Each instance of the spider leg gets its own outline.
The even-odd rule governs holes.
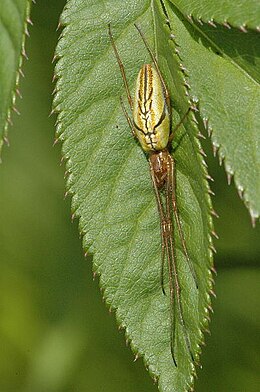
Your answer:
[[[165,251],[165,247],[167,252],[168,243],[167,241],[166,222],[164,214],[163,206],[161,198],[156,180],[154,171],[150,158],[149,159],[150,171],[154,190],[159,214],[161,227],[161,279],[160,277],[162,291],[165,296],[166,292],[165,294],[164,283],[164,269]]]
[[[174,160],[170,154],[169,155],[169,161],[170,165],[169,170],[169,177],[170,191],[172,202],[172,206],[180,238],[183,250],[191,273],[196,286],[198,289],[198,281],[195,270],[193,264],[190,259],[188,253],[186,243],[184,236],[183,231],[179,217],[179,214],[176,199],[176,195],[175,188],[176,190],[175,179],[175,171],[174,169],[175,165]]]
[[[123,112],[127,120],[129,126],[131,130],[134,137],[135,138],[137,137],[135,129],[133,122],[128,113],[124,104],[122,97],[120,95],[120,101]]]
[[[172,211],[171,207],[172,197],[172,185],[171,164],[168,167],[168,173],[166,187],[166,215],[168,219],[169,225],[168,234],[169,232],[168,238],[170,251],[169,266],[169,277],[171,298],[171,312],[174,313],[174,296],[176,296],[176,303],[178,310],[178,314],[180,321],[184,334],[185,341],[192,360],[194,363],[194,358],[192,352],[190,339],[186,327],[183,315],[183,311],[181,299],[181,290],[178,277],[177,265],[175,260],[174,245],[173,240],[174,236],[173,227],[171,217]],[[172,329],[171,342],[172,352],[174,352],[175,338],[175,325],[172,325]],[[176,324],[174,318],[172,315],[172,323]],[[169,158],[172,159],[172,158],[169,153]]]
[[[187,111],[184,115],[179,122],[172,131],[169,137],[169,144],[172,141],[177,130],[184,121],[188,115],[191,110],[192,110],[190,106]]]
[[[108,31],[111,43],[117,60],[120,70],[123,80],[127,94],[127,96],[130,108],[131,108],[131,112],[133,109],[133,101],[130,92],[129,86],[127,80],[125,71],[124,66],[121,60],[113,37],[111,28],[111,24],[109,22],[108,27]]]
[[[149,53],[154,64],[164,90],[166,103],[169,111],[170,114],[171,112],[170,95],[168,91],[165,83],[159,68],[157,60],[150,47],[143,33],[138,25],[134,23],[134,25],[138,31],[143,41],[146,48]]]

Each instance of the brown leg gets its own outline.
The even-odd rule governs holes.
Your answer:
[[[183,312],[181,300],[181,290],[179,282],[178,275],[177,266],[175,256],[173,238],[174,240],[174,234],[172,222],[171,218],[172,212],[171,204],[172,198],[172,183],[171,164],[169,164],[168,169],[168,177],[166,187],[166,216],[169,221],[168,238],[171,258],[169,260],[169,273],[171,273],[170,278],[170,290],[172,290],[171,299],[171,304],[172,312],[174,312],[174,288],[175,287],[176,304],[178,309],[178,314],[179,318],[184,334],[185,342],[191,357],[192,361],[195,361],[191,349],[191,344],[189,336],[186,327],[183,315]],[[175,336],[175,321],[173,316],[172,318],[172,331],[171,340],[172,352],[174,352]],[[171,160],[172,158],[169,153],[169,159]],[[173,285],[173,279],[174,281],[174,286]]]
[[[169,143],[173,140],[175,133],[180,126],[184,121],[188,115],[191,110],[190,106],[187,111],[184,116],[183,116],[179,122],[172,131],[169,137]]]
[[[164,90],[166,102],[168,109],[169,113],[171,113],[170,96],[163,78],[159,68],[157,60],[154,55],[143,33],[140,28],[137,24],[134,24],[134,25],[138,31],[145,45],[145,46],[149,53],[155,66],[156,70],[158,74]]]
[[[116,46],[114,40],[111,29],[111,25],[110,24],[108,25],[109,35],[114,52],[118,63],[123,80],[127,94],[127,96],[130,108],[131,108],[131,112],[133,109],[133,101],[131,96],[129,87],[126,76],[124,66],[121,60]]]
[[[120,101],[123,112],[127,120],[129,126],[132,131],[132,133],[135,139],[137,137],[136,132],[134,127],[133,122],[129,115],[128,114],[123,101],[122,97],[120,97]]]
[[[198,288],[198,282],[194,267],[189,257],[183,231],[179,217],[179,215],[176,200],[176,191],[175,193],[176,186],[175,181],[174,160],[170,154],[169,155],[169,181],[171,189],[170,190],[172,200],[172,204],[173,210],[175,217],[180,238],[185,257],[188,263],[189,267],[191,273],[197,288]]]
[[[165,296],[164,281],[164,267],[165,251],[165,247],[167,253],[167,249],[168,245],[167,242],[165,238],[166,224],[161,197],[159,191],[156,180],[153,167],[149,158],[150,171],[154,190],[156,198],[157,206],[159,214],[160,219],[161,231],[161,281],[161,285],[163,293]]]

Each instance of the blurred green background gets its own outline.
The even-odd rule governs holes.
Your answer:
[[[3,153],[3,163],[0,168],[0,237],[1,241],[0,310],[0,392],[60,392],[111,391],[116,392],[153,391],[157,390],[144,368],[142,361],[133,362],[134,357],[129,348],[125,348],[124,334],[117,331],[114,315],[110,315],[102,301],[97,282],[92,280],[91,260],[83,256],[76,223],[70,224],[70,200],[63,200],[64,190],[64,167],[60,165],[60,146],[52,147],[54,136],[54,118],[48,118],[51,108],[52,77],[53,69],[51,62],[58,35],[55,31],[65,1],[46,0],[33,6],[32,15],[34,27],[30,28],[31,37],[26,44],[29,60],[24,66],[25,79],[20,83],[24,99],[17,104],[22,116],[13,118],[15,125],[10,131],[10,148],[5,147]],[[217,249],[216,264],[218,275],[216,279],[217,300],[213,300],[214,313],[211,324],[211,337],[206,337],[207,345],[203,350],[196,388],[196,392],[256,392],[260,391],[259,352],[259,282],[260,228],[252,229],[248,213],[236,193],[233,185],[228,187],[224,171],[212,157],[210,147],[205,143],[204,148],[209,151],[209,170],[215,181],[212,187],[216,194],[213,203],[221,218],[215,222],[216,230],[220,237],[215,243]]]

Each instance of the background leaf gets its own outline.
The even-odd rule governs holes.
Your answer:
[[[231,0],[221,0],[217,2],[213,0],[208,1],[206,0],[191,1],[179,0],[170,1],[186,16],[191,16],[198,20],[212,23],[216,22],[222,24],[226,23],[246,31],[247,28],[256,29],[260,30],[260,17],[259,4],[257,0],[241,0],[234,2]]]
[[[30,6],[30,1],[26,0],[16,0],[12,1],[8,0],[1,0],[0,9],[0,56],[1,60],[0,65],[0,152],[5,138],[7,143],[7,134],[8,122],[11,123],[11,109],[15,107],[15,97],[18,92],[19,70],[21,71],[22,59],[22,55],[26,56],[24,44],[25,44],[25,32],[27,32],[27,21],[29,16]]]
[[[160,284],[160,226],[146,157],[132,136],[122,112],[119,97],[125,94],[121,76],[108,35],[108,22],[112,26],[119,52],[125,65],[128,79],[132,90],[141,64],[151,61],[142,41],[133,25],[136,21],[156,51],[161,69],[171,93],[174,108],[178,109],[174,116],[174,124],[178,121],[178,113],[185,113],[188,106],[183,77],[174,48],[160,3],[151,7],[150,2],[132,2],[122,8],[122,4],[106,1],[106,11],[104,15],[104,3],[93,5],[89,2],[70,1],[62,17],[62,22],[65,26],[56,52],[60,59],[55,70],[58,77],[55,107],[60,113],[58,117],[58,138],[63,141],[63,154],[67,161],[68,178],[67,183],[68,189],[72,194],[72,213],[79,217],[84,248],[94,254],[94,270],[100,274],[100,282],[107,304],[115,310],[119,324],[126,329],[126,336],[130,340],[133,351],[142,356],[153,377],[159,380],[160,391],[186,391],[193,382],[194,367],[186,347],[182,329],[177,327],[176,354],[178,369],[174,367],[170,352],[170,319],[169,298],[162,295]],[[177,254],[185,321],[192,341],[192,348],[197,358],[202,338],[202,330],[208,323],[209,292],[212,284],[210,268],[212,264],[210,231],[212,225],[209,216],[211,207],[199,143],[195,136],[197,132],[193,125],[188,123],[177,132],[174,142],[175,157],[177,168],[177,193],[180,211],[190,254],[195,266],[199,282],[199,290],[196,289],[177,238]]]
[[[168,10],[175,38],[179,46],[179,53],[182,64],[186,68],[187,80],[190,86],[190,93],[193,99],[199,101],[200,114],[212,138],[213,147],[217,150],[221,161],[224,160],[224,166],[229,177],[234,176],[234,182],[250,213],[253,221],[259,216],[260,212],[260,156],[258,147],[260,142],[258,128],[260,108],[259,67],[260,41],[257,37],[257,33],[251,32],[246,38],[242,32],[226,30],[222,27],[217,28],[205,26],[195,25],[185,21],[181,23],[179,19],[181,16],[175,6],[170,6]]]

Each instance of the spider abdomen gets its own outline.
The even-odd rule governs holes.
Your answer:
[[[145,64],[140,70],[137,78],[135,95],[133,105],[133,117],[135,132],[143,150],[147,152],[154,151],[161,151],[167,147],[170,133],[170,116],[166,101],[164,88],[157,71],[151,64]]]

